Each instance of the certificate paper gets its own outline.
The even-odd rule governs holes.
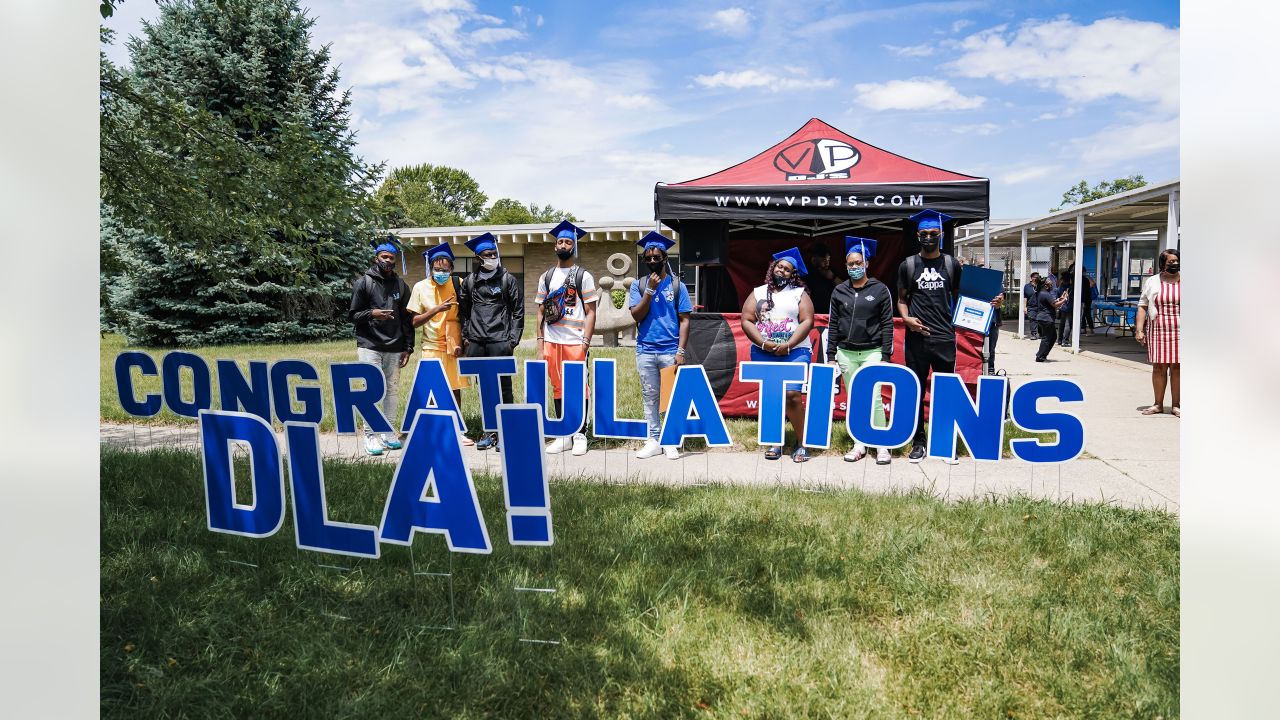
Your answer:
[[[990,299],[980,300],[961,295],[957,303],[953,317],[953,325],[975,331],[984,335],[988,333],[996,308],[990,304]]]

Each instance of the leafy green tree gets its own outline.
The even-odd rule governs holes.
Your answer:
[[[1148,183],[1140,173],[1131,176],[1108,181],[1101,181],[1091,188],[1084,179],[1063,194],[1062,205],[1051,209],[1050,212],[1056,212],[1068,206],[1078,205],[1144,186]]]
[[[161,5],[161,17],[128,44],[132,68],[122,70],[100,55],[101,196],[111,223],[103,232],[103,290],[113,316],[103,318],[134,342],[156,345],[190,345],[229,342],[290,341],[348,336],[351,330],[345,315],[350,280],[367,265],[375,227],[381,224],[371,194],[383,167],[370,166],[354,155],[348,93],[339,91],[339,77],[326,48],[310,48],[311,20],[294,0],[179,0]]]
[[[466,171],[441,165],[421,164],[395,168],[377,190],[377,196],[384,209],[384,215],[392,227],[460,226],[473,223],[483,214],[487,197],[472,176]]]
[[[500,225],[556,222],[563,220],[577,221],[579,219],[571,213],[554,208],[550,204],[540,207],[535,203],[524,204],[511,198],[502,198],[495,201],[475,224]]]

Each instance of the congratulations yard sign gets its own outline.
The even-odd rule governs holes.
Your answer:
[[[250,361],[247,376],[233,360],[216,360],[213,371],[204,359],[186,351],[169,352],[158,365],[149,354],[129,350],[116,356],[114,370],[120,404],[131,416],[154,417],[163,407],[199,423],[208,527],[211,531],[251,537],[273,536],[284,523],[286,496],[291,503],[297,547],[332,554],[378,558],[382,543],[409,545],[417,532],[443,534],[451,552],[488,553],[493,549],[458,437],[466,428],[439,359],[419,360],[399,430],[408,434],[378,526],[341,522],[328,514],[318,428],[330,404],[339,435],[357,433],[357,413],[374,433],[395,431],[378,406],[387,388],[377,366],[356,362],[330,364],[333,397],[326,403],[319,387],[300,384],[319,381],[319,370],[302,360]],[[1011,392],[1006,377],[980,377],[974,398],[957,374],[932,374],[927,456],[954,459],[961,438],[977,461],[999,462],[1007,417],[1022,430],[1053,435],[1050,441],[1022,437],[1009,442],[1014,456],[1031,463],[1057,463],[1075,459],[1083,449],[1084,427],[1070,409],[1085,400],[1081,387],[1067,379],[1031,379]],[[526,382],[525,403],[501,404],[500,378],[518,373],[515,357],[460,358],[459,373],[477,378],[483,430],[501,433],[501,460],[509,544],[550,546],[555,538],[542,442],[548,437],[568,437],[587,424],[587,371],[585,362],[566,362],[561,417],[550,416],[544,382]],[[858,369],[847,387],[847,432],[853,440],[874,447],[899,447],[915,436],[922,387],[913,373],[901,365],[875,364]],[[802,384],[808,396],[804,445],[829,448],[838,371],[830,365],[746,361],[738,366],[739,380],[760,385],[758,443],[783,445],[786,386]],[[660,433],[661,445],[678,445],[688,438],[703,438],[713,448],[733,445],[703,366],[680,366]],[[596,437],[643,440],[648,436],[645,421],[617,417],[615,360],[593,358],[590,425]],[[232,457],[237,444],[249,450],[251,500],[243,504],[236,498]],[[872,426],[872,400],[884,384],[893,388],[888,428]],[[134,383],[139,376],[160,376],[162,393],[139,395]],[[544,361],[524,361],[525,378],[546,378]],[[273,420],[284,425],[284,454],[272,428]],[[179,383],[185,370],[192,376],[190,399]],[[216,371],[220,396],[214,410],[212,373]],[[1057,400],[1057,410],[1041,409],[1040,400]]]

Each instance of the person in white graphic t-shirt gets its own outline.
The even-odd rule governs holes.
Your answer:
[[[556,238],[555,249],[558,263],[540,277],[535,298],[538,309],[537,354],[545,361],[552,384],[556,415],[561,417],[563,392],[563,363],[567,361],[586,361],[595,323],[598,292],[592,274],[576,265],[577,243],[587,233],[566,220],[548,232]],[[571,438],[556,438],[546,448],[547,454],[558,454],[572,447],[572,455],[584,455],[589,447],[585,433],[577,432]]]

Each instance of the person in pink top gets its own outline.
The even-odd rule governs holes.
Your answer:
[[[1180,364],[1179,360],[1180,282],[1180,259],[1177,249],[1166,249],[1158,256],[1160,272],[1148,278],[1144,285],[1136,316],[1135,340],[1146,346],[1149,361],[1152,365],[1152,380],[1155,403],[1141,411],[1145,415],[1162,414],[1166,387],[1170,389],[1172,414],[1180,418]]]

